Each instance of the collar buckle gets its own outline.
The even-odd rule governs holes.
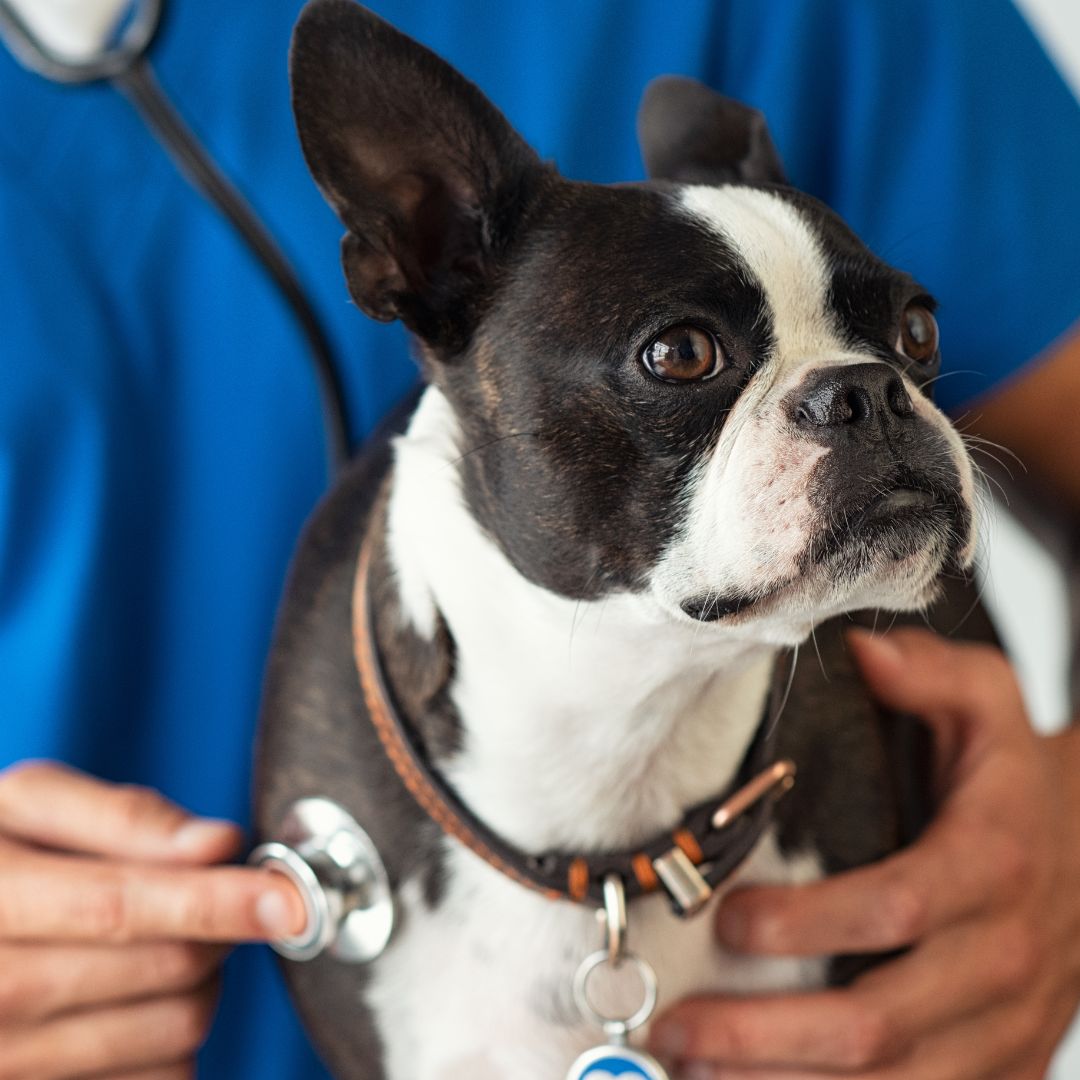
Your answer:
[[[675,846],[653,860],[653,867],[680,916],[687,917],[697,914],[708,902],[714,891],[713,887],[701,873],[698,868],[680,847]]]

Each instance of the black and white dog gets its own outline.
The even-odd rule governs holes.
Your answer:
[[[376,320],[401,319],[413,334],[427,386],[402,436],[364,456],[314,517],[295,564],[268,679],[259,780],[260,825],[270,833],[289,800],[326,794],[348,807],[384,854],[400,919],[388,951],[364,969],[321,959],[288,972],[302,1012],[334,1070],[368,1080],[552,1080],[598,1037],[575,1010],[570,983],[581,958],[598,947],[598,921],[590,904],[548,898],[514,880],[439,827],[406,789],[377,737],[358,685],[352,633],[358,552],[366,536],[376,644],[393,699],[418,753],[476,819],[521,854],[633,850],[729,788],[760,726],[779,660],[828,618],[860,608],[912,611],[932,604],[944,575],[970,566],[975,542],[973,475],[962,441],[927,394],[940,359],[932,300],[918,283],[874,257],[828,208],[789,187],[760,115],[685,79],[662,80],[648,90],[639,123],[650,182],[609,187],[567,181],[538,159],[476,88],[434,55],[349,0],[314,0],[297,25],[292,56],[293,99],[304,152],[317,182],[346,227],[343,264],[354,301]],[[903,840],[901,801],[876,713],[833,644],[829,685],[795,688],[783,712],[779,749],[798,760],[800,779],[739,871],[739,880],[797,882],[883,855]],[[720,952],[707,915],[680,921],[661,887],[629,904],[633,949],[656,968],[663,1006],[692,991],[818,987],[831,976],[826,962],[740,959]]]

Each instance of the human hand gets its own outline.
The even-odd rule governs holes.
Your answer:
[[[653,1046],[681,1062],[687,1079],[794,1080],[840,1076],[865,1080],[1041,1080],[1080,1000],[1080,729],[1042,739],[1030,728],[1014,674],[999,652],[985,647],[951,643],[922,630],[900,630],[881,638],[852,632],[851,648],[874,695],[888,706],[923,717],[935,732],[941,802],[937,817],[917,844],[879,863],[805,886],[746,888],[726,897],[717,920],[721,940],[734,951],[764,955],[824,955],[909,949],[841,990],[735,998],[703,997],[680,1003],[653,1026]]]
[[[142,1080],[179,1080],[193,1076],[193,1057],[208,1032],[216,1000],[218,973],[229,941],[258,940],[301,932],[305,921],[301,899],[284,877],[265,870],[213,866],[234,854],[242,841],[240,831],[231,824],[196,819],[149,789],[107,784],[53,763],[27,763],[0,772],[0,1080],[50,1080],[107,1075]]]

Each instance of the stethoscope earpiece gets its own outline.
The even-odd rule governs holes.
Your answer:
[[[0,36],[23,66],[52,81],[68,84],[80,84],[117,79],[125,75],[142,60],[156,34],[162,19],[163,0],[144,0],[116,6],[116,22],[122,26],[120,34],[108,36],[97,48],[89,48],[76,55],[67,53],[58,40],[51,40],[46,33],[47,28],[57,29],[44,19],[39,26],[29,13],[34,10],[27,1],[0,0]]]

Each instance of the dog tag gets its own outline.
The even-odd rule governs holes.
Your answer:
[[[573,986],[574,997],[582,1016],[602,1029],[608,1041],[606,1045],[593,1048],[580,1055],[569,1069],[566,1080],[671,1080],[665,1070],[652,1056],[628,1046],[628,1034],[647,1021],[655,1008],[657,997],[656,976],[651,966],[642,958],[621,948],[616,950],[617,960],[613,960],[610,951],[602,950],[585,957],[575,974]],[[644,998],[638,1010],[626,1018],[609,1016],[598,1012],[589,1001],[588,985],[592,973],[606,964],[617,968],[623,966],[636,972],[643,986]]]
[[[646,1053],[623,1046],[611,1045],[597,1047],[582,1054],[570,1068],[566,1080],[669,1080],[668,1075],[656,1060]]]

